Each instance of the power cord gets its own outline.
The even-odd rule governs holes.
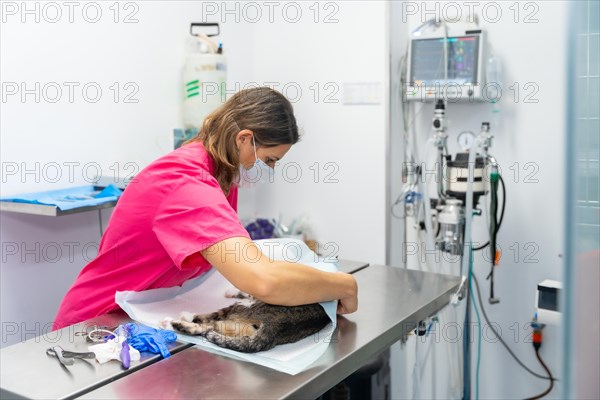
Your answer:
[[[537,315],[532,324],[534,328],[533,337],[533,345],[536,353],[536,357],[542,366],[546,371],[550,380],[550,384],[548,388],[543,392],[535,396],[525,399],[528,400],[534,400],[539,399],[545,396],[551,392],[553,388],[554,384],[554,379],[551,372],[540,356],[539,350],[542,344],[542,330],[545,325],[537,323]]]
[[[394,211],[397,205],[403,203],[403,194],[401,194],[391,206],[390,211],[391,215],[395,218],[397,219],[401,219],[401,220],[405,218],[405,216],[401,215],[397,215]]]
[[[501,175],[499,175],[499,179],[500,183],[501,183],[503,196],[501,213],[498,223],[496,227],[496,233],[498,232],[502,224],[504,216],[505,211],[506,197],[506,190],[505,183]],[[473,248],[474,251],[478,251],[483,249],[487,247],[490,243],[489,239],[487,242],[479,246]]]
[[[497,234],[499,230],[497,213],[498,209],[498,184],[500,176],[497,171],[493,171],[490,175],[490,193],[491,199],[489,219],[490,219],[490,239],[489,241],[491,265],[489,274],[486,278],[490,280],[490,289],[489,300],[490,304],[497,304],[500,300],[495,297],[494,292],[494,271],[497,264]]]
[[[491,323],[486,313],[483,303],[479,286],[478,281],[474,274],[472,277],[476,289],[481,311],[487,324],[497,338],[519,365],[532,375],[538,378],[548,380],[554,381],[559,379],[554,378],[550,376],[544,376],[537,373],[532,370],[525,365],[513,352],[498,333],[494,327]]]
[[[480,366],[481,358],[482,336],[482,331],[480,314],[477,305],[474,295],[472,290],[469,290],[471,299],[472,299],[474,309],[476,314],[478,327],[478,343],[477,358],[475,380],[476,382],[475,399],[479,400],[479,384]],[[469,258],[470,256],[469,267],[469,277],[471,280],[475,278],[473,274],[473,251],[470,247]],[[469,287],[473,286],[472,285],[470,280]],[[480,304],[482,308],[484,306]]]

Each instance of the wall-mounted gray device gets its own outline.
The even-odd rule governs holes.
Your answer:
[[[539,323],[555,325],[559,325],[561,318],[561,314],[559,308],[562,283],[557,281],[547,279],[537,285],[536,298],[536,305],[537,319]]]

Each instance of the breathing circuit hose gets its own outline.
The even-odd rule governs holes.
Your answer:
[[[490,212],[490,243],[489,241],[490,251],[491,268],[488,277],[490,280],[490,302],[498,302],[494,295],[494,269],[496,262],[496,250],[497,252],[496,240],[498,229],[497,213],[498,207],[498,195],[499,175],[496,168],[490,173],[490,193],[491,197]]]
[[[435,250],[435,239],[432,225],[431,204],[428,192],[428,185],[425,174],[425,177],[421,176],[419,180],[420,191],[423,193],[423,204],[425,215],[426,241],[427,251],[423,252],[425,259],[425,263],[429,269],[430,267],[426,258],[429,251]],[[423,161],[426,167],[429,155],[430,146],[432,147],[434,143],[434,139],[430,138],[425,145]],[[442,179],[439,176],[438,179]]]

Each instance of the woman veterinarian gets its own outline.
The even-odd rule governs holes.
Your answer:
[[[252,242],[237,216],[237,185],[240,165],[247,170],[255,166],[263,169],[263,163],[272,168],[300,138],[291,104],[282,94],[265,87],[240,91],[206,118],[199,135],[180,148],[156,160],[140,172],[125,190],[116,207],[100,243],[98,256],[84,267],[62,302],[54,323],[55,330],[119,309],[114,299],[116,291],[135,291],[179,285],[206,272],[213,266],[237,288],[267,303],[291,306],[339,299],[338,313],[351,313],[357,309],[357,283],[350,274],[325,272],[299,264],[269,260]]]

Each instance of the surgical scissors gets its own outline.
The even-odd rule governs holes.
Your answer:
[[[93,359],[96,357],[94,352],[77,352],[65,351],[59,346],[54,346],[46,350],[46,354],[50,356],[58,358],[59,362],[63,365],[68,366],[74,364],[74,359]]]
[[[74,335],[77,336],[85,336],[86,342],[97,343],[101,343],[105,342],[107,338],[115,337],[114,331],[117,327],[113,327],[99,326],[101,327],[94,326],[92,330],[88,332],[88,331],[75,332]]]

